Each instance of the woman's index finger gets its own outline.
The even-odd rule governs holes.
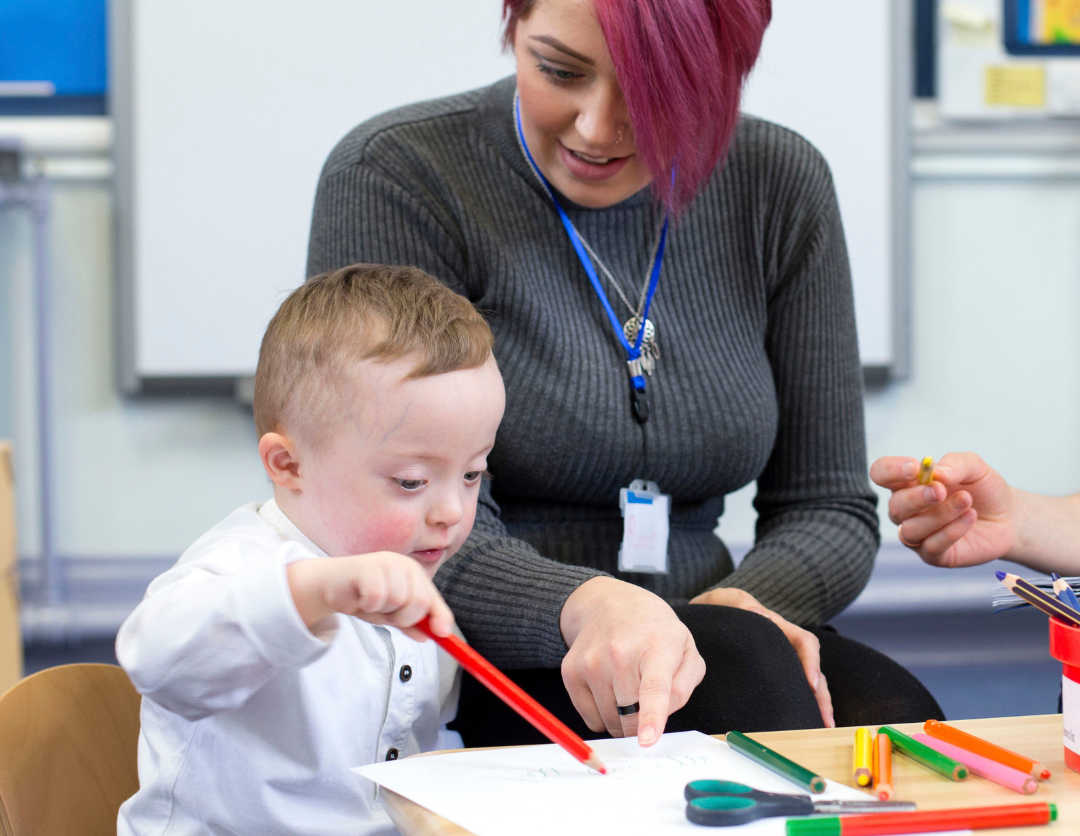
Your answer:
[[[639,712],[638,739],[642,746],[653,745],[663,732],[669,713],[671,692],[674,676],[681,660],[663,659],[663,652],[651,651],[644,656],[640,667],[641,675],[638,694]]]

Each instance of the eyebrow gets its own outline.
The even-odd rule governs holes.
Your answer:
[[[406,453],[398,458],[429,462],[439,462],[445,460],[446,457],[438,454],[416,453]],[[490,445],[477,452],[474,456],[485,455],[491,452],[494,445]]]
[[[596,61],[572,49],[554,37],[541,35],[538,36],[534,35],[529,39],[538,41],[566,54],[579,61],[590,66],[595,66]]]

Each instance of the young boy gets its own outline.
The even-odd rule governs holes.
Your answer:
[[[416,268],[355,265],[312,279],[284,301],[263,338],[256,377],[254,409],[261,461],[273,486],[274,500],[244,505],[191,545],[174,568],[157,578],[118,634],[116,655],[143,697],[138,757],[140,788],[119,810],[118,834],[378,834],[395,832],[373,786],[349,768],[438,748],[456,706],[453,669],[444,655],[442,679],[436,646],[410,627],[426,614],[440,636],[452,631],[453,617],[430,581],[439,566],[462,545],[473,525],[480,482],[505,405],[488,325],[468,302]]]

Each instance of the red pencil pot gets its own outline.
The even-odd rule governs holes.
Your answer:
[[[1055,618],[1050,618],[1050,652],[1053,658],[1063,663],[1063,678],[1062,683],[1063,699],[1064,755],[1066,765],[1072,770],[1080,772],[1080,628],[1069,626]]]

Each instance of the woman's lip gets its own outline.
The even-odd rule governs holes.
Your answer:
[[[561,161],[573,176],[583,180],[598,181],[606,180],[614,176],[622,170],[630,161],[630,156],[626,156],[614,158],[603,164],[590,163],[577,156],[569,149],[560,142],[558,146],[558,151]]]

